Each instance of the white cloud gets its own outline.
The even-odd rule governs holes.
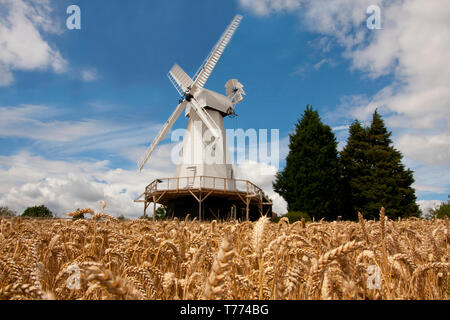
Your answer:
[[[46,106],[25,105],[18,107],[0,107],[0,112],[2,116],[0,119],[0,136],[7,137],[16,137],[27,138],[35,140],[62,142],[73,141],[80,138],[107,132],[113,130],[105,122],[97,120],[67,121],[47,120],[42,118],[48,118],[55,114],[55,110]]]
[[[432,165],[450,165],[450,132],[448,133],[443,133],[431,135],[417,134],[404,134],[400,136],[396,142],[396,146],[403,151],[405,155],[422,163]]]
[[[441,187],[435,187],[437,186],[419,184],[415,183],[413,186],[415,189],[416,190],[420,192],[427,192],[436,193],[445,194],[445,189]]]
[[[21,214],[26,207],[44,204],[61,217],[66,213],[81,208],[90,207],[96,211],[100,211],[98,201],[103,200],[107,202],[106,212],[118,216],[122,214],[130,218],[141,216],[143,212],[143,205],[133,201],[155,177],[162,177],[171,176],[174,168],[166,168],[160,169],[153,165],[150,169],[146,169],[141,173],[120,169],[108,169],[108,161],[87,162],[83,161],[58,161],[46,159],[39,156],[33,156],[26,152],[23,152],[10,157],[0,156],[0,202],[0,206],[7,206]]]
[[[81,71],[81,79],[85,82],[92,82],[98,79],[99,77],[98,71],[96,69],[92,68],[87,68]]]
[[[450,190],[450,165],[442,166],[435,166],[425,165],[406,156],[403,161],[406,167],[413,168],[414,172],[415,183],[413,185],[417,192],[420,200],[420,196],[425,196],[429,197],[430,193],[438,197],[439,194],[445,197],[449,194],[448,190]]]
[[[436,200],[421,200],[417,202],[424,215],[425,215],[431,211],[432,210],[438,209],[439,207],[443,202],[444,201]]]
[[[291,11],[297,9],[301,6],[302,0],[241,0],[240,2],[243,8],[249,9],[258,15],[264,16],[269,14],[273,12],[287,11]]]
[[[78,208],[90,207],[98,211],[98,200],[107,200],[108,212],[117,216],[121,214],[130,217],[142,216],[143,205],[133,203],[134,199],[143,192],[146,186],[156,178],[171,177],[175,171],[175,165],[169,161],[172,144],[163,144],[158,147],[142,173],[137,173],[137,166],[130,170],[112,169],[109,161],[90,161],[72,160],[81,153],[88,151],[105,151],[109,153],[108,159],[131,160],[134,164],[144,152],[152,138],[159,131],[160,124],[116,122],[102,120],[60,121],[51,120],[56,116],[64,115],[65,111],[55,109],[50,107],[25,105],[18,107],[0,108],[0,137],[17,137],[35,140],[33,147],[34,153],[41,147],[53,157],[63,158],[65,160],[53,160],[24,151],[20,151],[11,156],[0,156],[0,206],[7,206],[20,213],[28,206],[44,204],[60,216]]]
[[[17,70],[23,70],[27,71],[36,70],[45,70],[50,69],[57,73],[65,71],[67,63],[63,58],[58,50],[54,48],[43,38],[43,34],[48,33],[60,33],[50,15],[52,9],[48,0],[0,0],[0,80],[0,86],[5,86],[11,84],[14,79],[12,71]]]
[[[328,64],[333,67],[335,64],[333,60],[328,58],[324,58],[318,62],[313,66],[314,70],[319,70],[323,65]]]
[[[235,168],[235,175],[237,179],[249,180],[251,182],[255,184],[259,187],[270,197],[273,202],[273,211],[280,215],[287,213],[287,204],[285,200],[279,195],[273,191],[272,183],[278,170],[278,168],[268,164],[262,163],[258,163],[254,161],[245,161],[244,163],[238,164]]]
[[[348,130],[350,126],[348,125],[344,125],[340,126],[334,127],[332,129],[333,131],[337,131]]]
[[[167,165],[167,152],[171,146],[166,145],[161,147],[167,150],[162,152],[157,152],[152,156],[152,160],[140,174],[135,170],[111,169],[108,161],[63,161],[51,160],[24,152],[10,156],[0,156],[0,206],[7,206],[21,214],[26,207],[44,204],[60,216],[68,212],[81,208],[89,207],[97,211],[99,210],[99,201],[104,199],[107,203],[107,212],[117,216],[123,214],[128,217],[135,218],[142,215],[144,206],[140,203],[133,203],[134,199],[144,191],[145,187],[156,178],[169,177],[173,176],[175,165]],[[286,201],[273,191],[272,184],[277,168],[261,163],[245,162],[235,168],[237,178],[248,180],[262,188],[273,201],[273,211],[279,214],[286,213]]]
[[[30,139],[36,141],[35,148],[43,147],[48,152],[65,156],[79,154],[83,152],[100,150],[121,156],[134,162],[144,153],[145,149],[160,128],[159,124],[144,122],[119,122],[107,120],[89,119],[64,121],[52,120],[55,116],[64,115],[65,111],[46,106],[25,105],[17,107],[0,107],[0,137],[14,137]],[[167,147],[162,147],[157,152],[167,152]]]

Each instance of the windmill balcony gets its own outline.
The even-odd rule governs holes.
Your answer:
[[[150,203],[154,203],[154,211],[157,204],[165,206],[170,217],[182,217],[189,213],[192,217],[198,215],[198,220],[209,219],[238,219],[255,220],[265,213],[271,215],[272,203],[263,190],[254,184],[247,180],[205,176],[192,176],[190,177],[181,177],[157,179],[148,185],[145,190],[135,201],[144,203],[144,215],[146,214],[146,210]]]

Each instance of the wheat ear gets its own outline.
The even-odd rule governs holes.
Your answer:
[[[230,235],[226,233],[221,242],[218,253],[214,261],[208,278],[206,284],[203,294],[202,298],[208,300],[218,299],[223,298],[224,294],[224,290],[225,278],[229,269],[231,261],[235,253]]]

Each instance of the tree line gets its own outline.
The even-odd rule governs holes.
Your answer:
[[[22,214],[20,215],[21,217],[34,218],[52,218],[55,216],[54,215],[50,209],[48,209],[45,205],[41,205],[39,206],[34,206],[26,208]],[[16,212],[12,210],[7,207],[0,207],[0,217],[15,217],[19,215]]]
[[[357,220],[360,211],[366,219],[377,218],[381,207],[384,207],[389,218],[394,219],[400,217],[419,217],[421,213],[417,204],[415,190],[411,187],[414,182],[413,172],[402,164],[402,154],[392,146],[391,133],[388,131],[380,114],[375,110],[369,126],[365,127],[356,119],[349,128],[349,136],[342,151],[338,152],[337,141],[331,127],[321,121],[318,111],[308,105],[295,126],[295,132],[290,134],[289,149],[285,168],[277,173],[273,186],[274,190],[284,198],[288,205],[288,216],[292,216],[330,220],[340,219],[349,220]]]

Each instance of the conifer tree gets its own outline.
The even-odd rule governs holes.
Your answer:
[[[391,133],[386,128],[383,120],[377,111],[375,110],[370,127],[364,129],[359,122],[355,121],[350,128],[350,135],[346,146],[341,153],[341,159],[345,183],[353,217],[360,211],[366,218],[373,218],[378,217],[380,208],[384,205],[387,215],[392,218],[415,216],[419,216],[419,209],[416,203],[415,190],[410,186],[414,183],[413,172],[402,165],[402,154],[392,146]]]
[[[340,158],[343,170],[345,196],[347,212],[351,220],[357,220],[357,212],[364,212],[367,199],[370,177],[370,166],[366,157],[366,152],[369,148],[369,146],[366,129],[362,127],[361,123],[356,120],[349,128],[349,135],[346,146],[341,153],[341,157]]]
[[[296,132],[290,135],[289,153],[286,159],[286,167],[278,173],[273,184],[274,190],[284,198],[288,205],[288,211],[298,211],[306,213],[312,218],[331,220],[343,215],[342,210],[342,179],[336,139],[330,127],[322,123],[317,111],[308,105],[302,117],[296,125]]]

